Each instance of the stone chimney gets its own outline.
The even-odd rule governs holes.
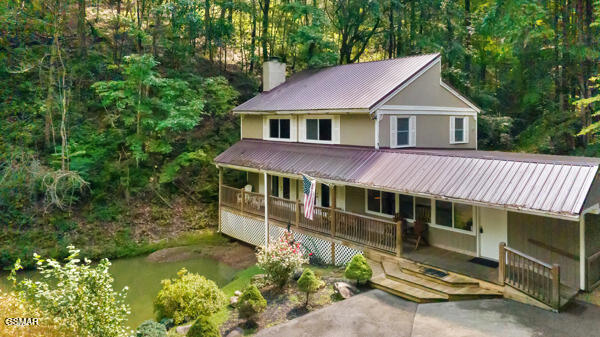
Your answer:
[[[280,62],[276,59],[272,59],[263,63],[263,91],[269,91],[281,84],[285,82],[286,74],[286,64]]]

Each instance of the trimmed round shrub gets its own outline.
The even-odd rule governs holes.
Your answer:
[[[135,336],[138,337],[167,337],[167,332],[166,328],[163,324],[156,322],[152,320],[146,320],[137,328]]]
[[[305,268],[301,276],[298,280],[298,286],[299,290],[307,294],[306,299],[305,306],[309,305],[308,304],[309,298],[310,293],[316,292],[322,285],[322,281],[315,275],[311,269]]]
[[[345,272],[345,277],[352,280],[356,280],[358,285],[362,281],[368,281],[372,276],[372,271],[365,258],[362,254],[356,254],[352,259],[346,267]]]
[[[190,328],[186,336],[189,337],[221,337],[220,331],[215,323],[205,316],[199,316]]]
[[[154,309],[158,319],[166,318],[172,318],[175,324],[179,324],[187,320],[193,320],[200,316],[209,316],[217,312],[227,304],[226,296],[212,280],[209,280],[198,274],[190,273],[184,268],[178,272],[178,279],[168,279],[162,281],[162,287],[154,301]]]
[[[240,317],[253,321],[257,315],[261,313],[266,309],[267,303],[263,296],[255,285],[250,285],[243,293],[240,298],[238,306],[238,310]]]

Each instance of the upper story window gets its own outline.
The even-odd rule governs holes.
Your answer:
[[[367,189],[366,192],[366,205],[367,213],[372,213],[389,216],[393,216],[395,212],[395,194],[393,193],[376,190]]]
[[[469,117],[456,117],[452,116],[450,119],[450,143],[455,144],[468,143],[468,136],[469,134],[468,129],[468,125]]]
[[[279,119],[273,118],[269,120],[269,138],[290,139],[290,119]]]
[[[315,143],[335,144],[339,144],[340,140],[340,118],[336,115],[322,115],[318,116],[312,115],[309,115],[301,117],[299,127],[299,133],[300,141],[304,142]]]
[[[414,147],[416,144],[416,116],[391,116],[390,119],[391,132],[390,133],[390,147],[394,148],[405,147]]]

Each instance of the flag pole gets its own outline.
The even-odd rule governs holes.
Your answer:
[[[268,191],[268,176],[266,170],[264,173],[264,217],[265,229],[264,227],[265,233],[265,248],[268,248],[269,237],[268,206],[268,198],[269,200]]]

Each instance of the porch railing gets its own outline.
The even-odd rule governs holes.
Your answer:
[[[499,249],[499,281],[503,284],[509,285],[533,297],[555,309],[559,309],[560,305],[560,268],[558,264],[548,264],[526,254],[509,247],[507,247],[505,243],[501,243]]]
[[[304,218],[304,205],[300,202],[277,197],[269,196],[269,218],[307,230],[335,238],[353,242],[357,244],[391,253],[398,253],[401,249],[401,239],[397,235],[400,224],[385,220],[331,208],[315,206],[312,220]],[[264,216],[264,195],[222,185],[220,201],[222,205],[255,215]]]

